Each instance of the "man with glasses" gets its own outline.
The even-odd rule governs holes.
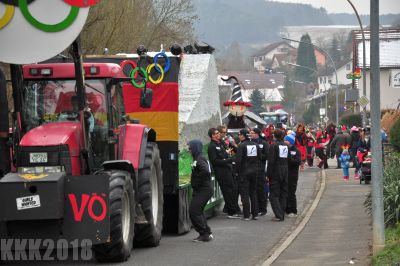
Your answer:
[[[233,178],[232,167],[232,163],[233,159],[230,156],[230,152],[226,150],[226,147],[221,138],[220,132],[215,128],[209,128],[208,134],[211,140],[208,149],[208,155],[209,159],[214,171],[216,179],[221,189],[224,198],[225,204],[224,208],[228,215],[228,218],[241,218],[238,214],[239,208],[237,199],[235,202],[235,187]]]

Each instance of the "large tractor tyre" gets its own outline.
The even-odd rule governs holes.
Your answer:
[[[135,196],[133,188],[133,183],[130,175],[127,171],[111,170],[98,172],[101,174],[106,174],[110,176],[109,183],[109,205],[110,227],[110,242],[93,246],[93,250],[97,261],[104,262],[121,262],[126,261],[129,257],[133,246],[134,230],[135,204]]]
[[[160,242],[163,222],[163,205],[164,201],[163,196],[163,181],[160,156],[158,147],[157,147],[156,143],[147,143],[144,165],[143,169],[139,170],[138,181],[138,200],[148,224],[136,224],[135,229],[135,234],[134,245],[137,247],[153,247],[158,246]]]

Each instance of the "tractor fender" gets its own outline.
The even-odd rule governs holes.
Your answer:
[[[120,142],[122,146],[122,156],[119,157],[123,160],[126,160],[131,162],[135,170],[141,169],[144,167],[144,163],[147,144],[149,142],[156,142],[156,133],[154,129],[145,126],[140,124],[128,124],[123,126],[124,128],[121,132],[122,141]]]
[[[103,169],[106,170],[120,170],[129,172],[131,174],[131,178],[133,182],[133,187],[134,191],[137,191],[137,180],[138,172],[136,168],[136,171],[134,167],[132,164],[129,160],[113,160],[109,161],[105,161],[102,165]]]

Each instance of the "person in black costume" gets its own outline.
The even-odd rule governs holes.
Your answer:
[[[286,208],[286,204],[288,191],[288,147],[283,141],[284,133],[282,130],[276,129],[274,132],[274,137],[275,141],[270,147],[268,159],[267,177],[270,181],[270,203],[273,211],[275,215],[274,221],[284,221],[284,216]]]
[[[257,189],[257,175],[258,175],[261,162],[261,158],[260,151],[257,144],[249,139],[248,135],[249,133],[246,129],[242,129],[239,133],[239,137],[241,141],[240,145],[238,147],[238,151],[236,157],[236,162],[239,180],[239,191],[243,207],[243,220],[250,220],[250,211],[251,209],[252,219],[256,221],[258,216]]]
[[[296,193],[298,181],[299,173],[299,168],[301,161],[301,156],[300,151],[296,148],[295,143],[295,137],[292,133],[284,137],[284,143],[289,146],[288,161],[288,193],[286,211],[287,217],[297,217],[297,202]]]
[[[224,210],[228,213],[228,218],[239,218],[241,217],[237,214],[241,211],[236,200],[235,202],[235,186],[233,177],[232,166],[233,159],[230,156],[230,150],[227,151],[225,144],[221,140],[219,131],[215,128],[209,128],[208,134],[211,139],[210,143],[208,147],[208,156],[212,167],[214,171],[217,182],[221,189],[222,194],[224,198],[225,204]]]
[[[251,132],[251,138],[253,142],[257,143],[258,147],[260,151],[261,165],[260,163],[259,171],[257,177],[257,196],[259,212],[259,215],[262,216],[267,214],[267,195],[265,190],[266,184],[266,163],[268,156],[269,145],[267,141],[261,137],[261,129],[255,127]]]
[[[211,230],[207,223],[207,221],[203,210],[207,203],[213,195],[213,191],[211,183],[211,168],[208,162],[204,157],[202,153],[203,144],[198,140],[193,140],[188,143],[190,152],[191,152],[193,159],[191,178],[191,185],[193,189],[192,198],[189,208],[190,219],[195,230],[199,233],[198,237],[193,240],[196,242],[207,242],[213,239]]]

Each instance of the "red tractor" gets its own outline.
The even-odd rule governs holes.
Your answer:
[[[13,94],[15,105],[15,116],[12,134],[12,155],[11,162],[16,172],[9,173],[0,179],[0,202],[10,202],[0,207],[0,237],[8,239],[66,239],[70,241],[77,239],[90,239],[93,244],[93,248],[96,259],[100,261],[126,261],[133,246],[158,246],[161,236],[163,221],[163,184],[161,162],[154,130],[129,119],[125,112],[122,82],[128,81],[118,64],[110,63],[81,63],[79,56],[75,56],[75,63],[43,64],[33,64],[22,67],[12,66]],[[140,103],[145,107],[151,104],[151,89],[142,89]]]

